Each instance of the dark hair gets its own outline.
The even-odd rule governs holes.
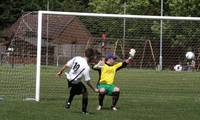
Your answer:
[[[95,55],[94,54],[95,59],[99,61],[102,57],[102,55],[99,51],[95,49],[94,51]]]
[[[85,50],[85,57],[89,58],[88,59],[88,62],[92,62],[93,60],[93,62],[99,60],[100,60],[101,56],[101,54],[98,50],[90,48],[89,48]]]
[[[89,58],[88,59],[88,61],[91,61],[92,60],[94,55],[95,55],[94,50],[91,48],[89,48],[85,50],[85,57]]]

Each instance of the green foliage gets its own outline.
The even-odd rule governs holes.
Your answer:
[[[64,11],[71,12],[86,12],[90,11],[89,8],[88,3],[89,5],[89,0],[64,0],[63,4],[64,6]]]
[[[158,15],[160,12],[159,4],[159,0],[153,0],[155,1],[149,0],[126,0],[126,5],[127,3],[126,9],[126,13],[129,14],[136,14],[140,15],[144,14],[149,15]],[[125,0],[95,0],[91,1],[89,5],[90,5],[91,9],[95,12],[102,13],[112,13],[123,14],[124,12],[124,4]]]
[[[89,4],[91,8],[93,11],[93,12],[102,13],[117,13],[115,14],[123,13],[123,7],[122,5],[124,4],[121,4],[121,0],[94,0],[89,3]]]
[[[83,12],[89,11],[88,5],[89,1],[90,0],[19,0],[6,0],[0,2],[0,11],[2,11],[0,14],[0,25],[1,23],[0,30],[10,26],[12,24],[25,12],[30,11],[47,10],[47,6],[49,1],[49,10],[54,11],[80,11],[78,12],[85,11]]]
[[[170,15],[177,16],[191,16],[196,17],[200,16],[200,7],[199,0],[168,0],[169,8],[169,10],[168,10],[170,14]]]
[[[91,0],[89,4],[93,12],[104,13],[115,13],[122,14],[123,12],[123,5],[125,1],[127,4],[127,11],[126,9],[127,14],[142,15],[160,15],[160,0]],[[200,12],[199,9],[200,7],[199,0],[163,0],[164,14],[164,15],[173,16],[191,16],[195,17],[200,16]]]
[[[129,1],[128,4],[128,10],[130,11],[127,11],[131,13],[129,14],[144,15],[159,15],[160,13],[160,7],[159,0],[152,0],[154,1],[150,0],[136,0],[132,1]]]

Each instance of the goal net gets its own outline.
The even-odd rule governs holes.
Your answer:
[[[199,64],[199,57],[200,41],[199,37],[200,33],[200,18],[184,17],[170,17],[148,16],[103,14],[61,12],[45,11],[41,11],[38,13],[31,13],[25,14],[19,18],[5,34],[7,41],[0,46],[0,63],[0,96],[5,98],[24,99],[29,99],[33,98],[37,101],[39,101],[40,97],[44,99],[52,98],[56,94],[62,96],[66,96],[62,89],[66,89],[65,86],[58,84],[61,81],[56,81],[56,76],[55,75],[59,67],[66,63],[70,59],[75,56],[82,56],[86,48],[96,48],[104,57],[107,53],[112,52],[121,60],[128,57],[128,52],[130,48],[135,48],[137,52],[133,60],[129,66],[138,69],[155,69],[161,66],[163,70],[173,70],[176,64],[180,64],[183,66],[183,70],[187,70],[187,63],[188,61],[185,56],[187,51],[192,51],[195,55],[195,64],[194,69],[197,69]],[[64,85],[66,82],[62,81]]]

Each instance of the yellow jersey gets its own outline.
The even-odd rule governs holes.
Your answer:
[[[99,83],[108,84],[113,84],[115,76],[117,69],[118,69],[124,65],[122,64],[124,63],[120,62],[116,64],[111,66],[111,65],[106,64],[105,63],[101,69],[101,74]]]

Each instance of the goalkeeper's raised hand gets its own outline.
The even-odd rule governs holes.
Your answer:
[[[129,57],[126,61],[126,63],[130,63],[128,62],[135,56],[136,50],[133,48],[131,48],[129,52]]]
[[[133,47],[131,50],[130,48],[129,54],[132,59],[135,55],[136,51]]]

